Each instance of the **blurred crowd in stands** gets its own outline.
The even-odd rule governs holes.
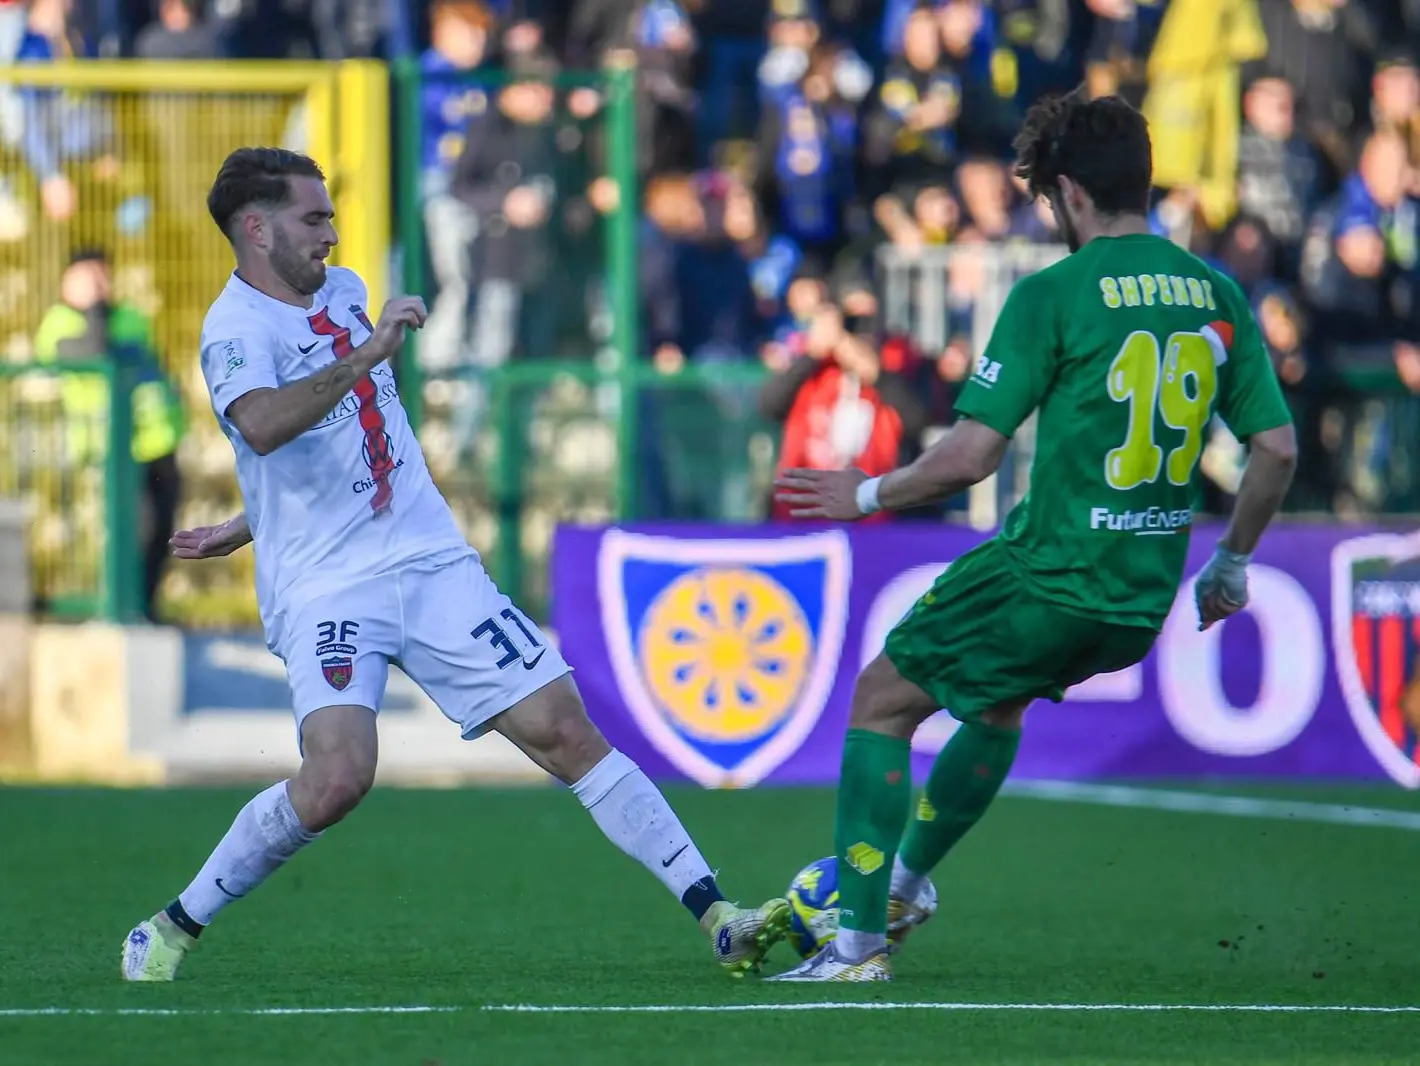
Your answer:
[[[1151,218],[1155,230],[1217,263],[1249,292],[1298,421],[1305,457],[1291,507],[1347,514],[1420,509],[1420,210],[1420,0],[179,0],[0,0],[0,55],[39,62],[70,56],[410,58],[422,69],[420,192],[434,309],[420,357],[430,375],[485,371],[509,360],[578,353],[559,348],[558,316],[594,321],[604,294],[567,287],[568,259],[621,199],[605,168],[606,143],[588,144],[592,168],[569,182],[567,122],[594,129],[606,103],[595,83],[572,87],[559,74],[636,66],[641,335],[644,357],[667,376],[684,366],[763,365],[772,373],[758,395],[760,415],[783,426],[781,462],[817,466],[859,465],[874,474],[910,457],[952,418],[952,401],[976,354],[973,324],[1000,248],[1057,244],[1048,209],[1026,202],[1009,169],[1011,135],[1033,99],[1085,83],[1093,94],[1119,93],[1144,110],[1152,126],[1157,192]],[[884,313],[887,261],[939,272],[936,344]],[[24,151],[52,212],[67,207],[63,159],[82,130],[40,113],[27,118]],[[1238,450],[1221,435],[1206,464],[1211,506],[1224,510],[1238,473]]]

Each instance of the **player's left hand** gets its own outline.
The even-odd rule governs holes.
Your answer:
[[[851,521],[864,517],[858,506],[856,496],[857,488],[868,477],[861,470],[850,468],[842,470],[789,469],[781,472],[775,479],[776,500],[789,506],[791,516],[797,518]]]
[[[1194,594],[1199,616],[1199,630],[1202,631],[1243,609],[1248,603],[1247,573],[1248,556],[1229,551],[1220,545],[1199,575],[1195,584]]]

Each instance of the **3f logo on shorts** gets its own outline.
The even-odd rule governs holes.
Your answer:
[[[359,623],[351,620],[328,620],[317,623],[316,655],[321,661],[322,673],[328,683],[337,691],[344,690],[350,683],[353,677],[353,659],[358,652],[354,642],[359,632]]]
[[[493,618],[486,619],[471,631],[471,635],[477,640],[487,639],[491,646],[502,653],[496,664],[501,671],[520,661],[525,670],[531,670],[538,665],[546,649],[514,609],[506,608],[499,613],[504,621],[511,622],[521,635],[521,640],[515,642],[506,629]],[[526,642],[526,649],[518,648],[517,644]]]

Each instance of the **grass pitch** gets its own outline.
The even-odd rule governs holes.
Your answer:
[[[173,986],[128,986],[117,975],[123,934],[181,889],[252,790],[94,791],[0,790],[0,1063],[21,1064],[389,1064],[522,1063],[627,1064],[1210,1063],[1413,1063],[1420,1060],[1420,1012],[1331,1010],[1420,1005],[1420,831],[1317,823],[1302,817],[1248,818],[1005,797],[938,872],[942,909],[898,959],[892,985],[785,987],[722,976],[691,920],[651,877],[606,844],[571,795],[555,789],[380,792],[256,893],[220,916]],[[735,899],[754,901],[782,891],[800,865],[831,851],[832,793],[816,790],[731,793],[671,790],[670,797]],[[1390,790],[1253,791],[1253,795],[1420,810],[1420,796]],[[795,956],[781,944],[768,969],[786,969]]]

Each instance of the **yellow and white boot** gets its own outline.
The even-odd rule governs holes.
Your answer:
[[[121,959],[121,971],[123,979],[129,981],[173,981],[185,956],[197,943],[197,939],[181,929],[162,911],[130,931],[124,942]]]
[[[889,952],[886,945],[869,953],[866,957],[856,960],[847,959],[839,956],[834,942],[830,942],[815,955],[790,971],[768,978],[769,981],[798,983],[821,982],[872,982],[893,980]]]
[[[745,973],[758,971],[768,951],[788,934],[791,914],[789,903],[784,899],[775,897],[756,909],[745,909],[722,899],[711,905],[699,922],[709,938],[717,962],[734,977],[742,977]]]

